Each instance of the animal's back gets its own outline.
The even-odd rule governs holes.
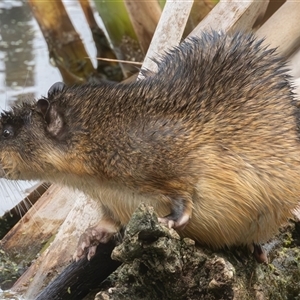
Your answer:
[[[201,39],[195,38],[170,51],[158,64],[159,72],[141,82],[141,94],[146,94],[149,116],[153,113],[160,116],[162,121],[172,119],[180,122],[187,132],[178,131],[174,145],[188,136],[187,142],[182,142],[181,149],[170,144],[165,144],[174,154],[171,160],[165,159],[166,164],[173,164],[179,173],[183,160],[185,164],[181,170],[189,181],[193,183],[193,211],[190,221],[181,232],[199,242],[216,248],[224,246],[259,243],[271,237],[282,223],[286,221],[297,204],[300,196],[300,170],[298,122],[299,108],[292,92],[290,80],[284,63],[274,52],[263,47],[252,35],[242,34],[229,35],[213,33],[203,35]],[[165,211],[166,203],[157,197],[148,201],[154,203],[160,216],[160,211]],[[130,213],[134,210],[139,200],[132,202]],[[128,212],[128,200],[123,208]],[[121,203],[116,210],[123,211]],[[178,163],[173,161],[178,156]]]
[[[282,60],[271,50],[266,49],[250,35],[236,34],[231,36],[214,34],[204,35],[200,41],[196,39],[173,51],[161,65],[159,73],[166,72],[171,74],[169,89],[175,86],[182,87],[174,91],[180,94],[183,100],[181,104],[185,109],[185,117],[193,124],[197,123],[195,139],[195,151],[197,158],[194,162],[193,169],[198,178],[193,195],[193,212],[190,222],[183,231],[184,235],[191,236],[200,242],[216,247],[230,245],[259,243],[271,237],[281,224],[291,216],[291,210],[298,204],[300,193],[299,122],[299,108],[291,89],[291,79]],[[180,61],[179,66],[173,61]]]

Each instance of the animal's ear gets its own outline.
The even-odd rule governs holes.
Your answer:
[[[37,111],[43,116],[45,120],[48,124],[50,123],[50,119],[49,112],[51,107],[50,103],[47,99],[43,98],[38,100],[37,103],[36,108],[37,106]]]
[[[42,114],[45,119],[46,119],[46,117],[50,107],[50,102],[46,99],[39,99],[37,102],[37,111],[41,114]]]
[[[64,123],[62,117],[58,111],[56,106],[51,104],[48,100],[44,98],[37,101],[37,112],[39,112],[43,117],[47,124],[47,129],[50,134],[54,137],[58,138],[62,137]]]
[[[50,96],[59,92],[62,92],[66,86],[63,82],[57,82],[55,83],[49,88],[48,93],[48,97],[52,97]]]

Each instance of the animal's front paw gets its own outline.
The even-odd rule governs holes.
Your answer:
[[[111,222],[106,220],[101,220],[97,225],[89,228],[82,234],[79,240],[77,248],[75,253],[73,259],[77,261],[87,255],[87,259],[89,260],[95,255],[97,247],[100,243],[106,244],[119,229]]]
[[[180,228],[184,228],[187,224],[190,218],[190,214],[189,213],[185,213],[178,217],[175,215],[171,214],[165,217],[159,218],[158,219],[159,222],[169,228],[175,228],[173,229]]]
[[[175,197],[170,198],[171,206],[171,213],[165,217],[159,218],[158,219],[159,222],[167,227],[176,229],[179,228],[184,228],[187,224],[190,218],[191,218],[193,206],[192,202],[189,197],[185,197],[177,196]]]

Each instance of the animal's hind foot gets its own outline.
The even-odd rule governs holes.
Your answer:
[[[257,244],[253,243],[253,255],[257,262],[260,263],[268,263],[268,259],[266,251],[263,248],[260,244]]]

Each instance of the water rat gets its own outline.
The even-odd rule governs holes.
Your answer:
[[[101,83],[70,87],[59,84],[53,86],[46,97],[14,107],[10,111],[2,113],[0,124],[0,176],[10,179],[37,179],[60,183],[80,189],[103,204],[104,217],[96,226],[88,230],[80,241],[76,256],[81,257],[89,246],[89,258],[93,255],[95,244],[109,240],[129,219],[134,210],[141,201],[152,204],[161,217],[160,221],[178,230],[181,235],[190,237],[202,244],[215,248],[237,245],[254,245],[255,252],[265,260],[259,243],[271,237],[282,223],[286,221],[297,204],[300,196],[300,175],[299,110],[285,65],[272,49],[266,48],[250,34],[237,33],[232,35],[213,32],[204,34],[199,38],[192,38],[166,53],[161,59],[157,59],[158,72],[142,80],[127,84]]]

